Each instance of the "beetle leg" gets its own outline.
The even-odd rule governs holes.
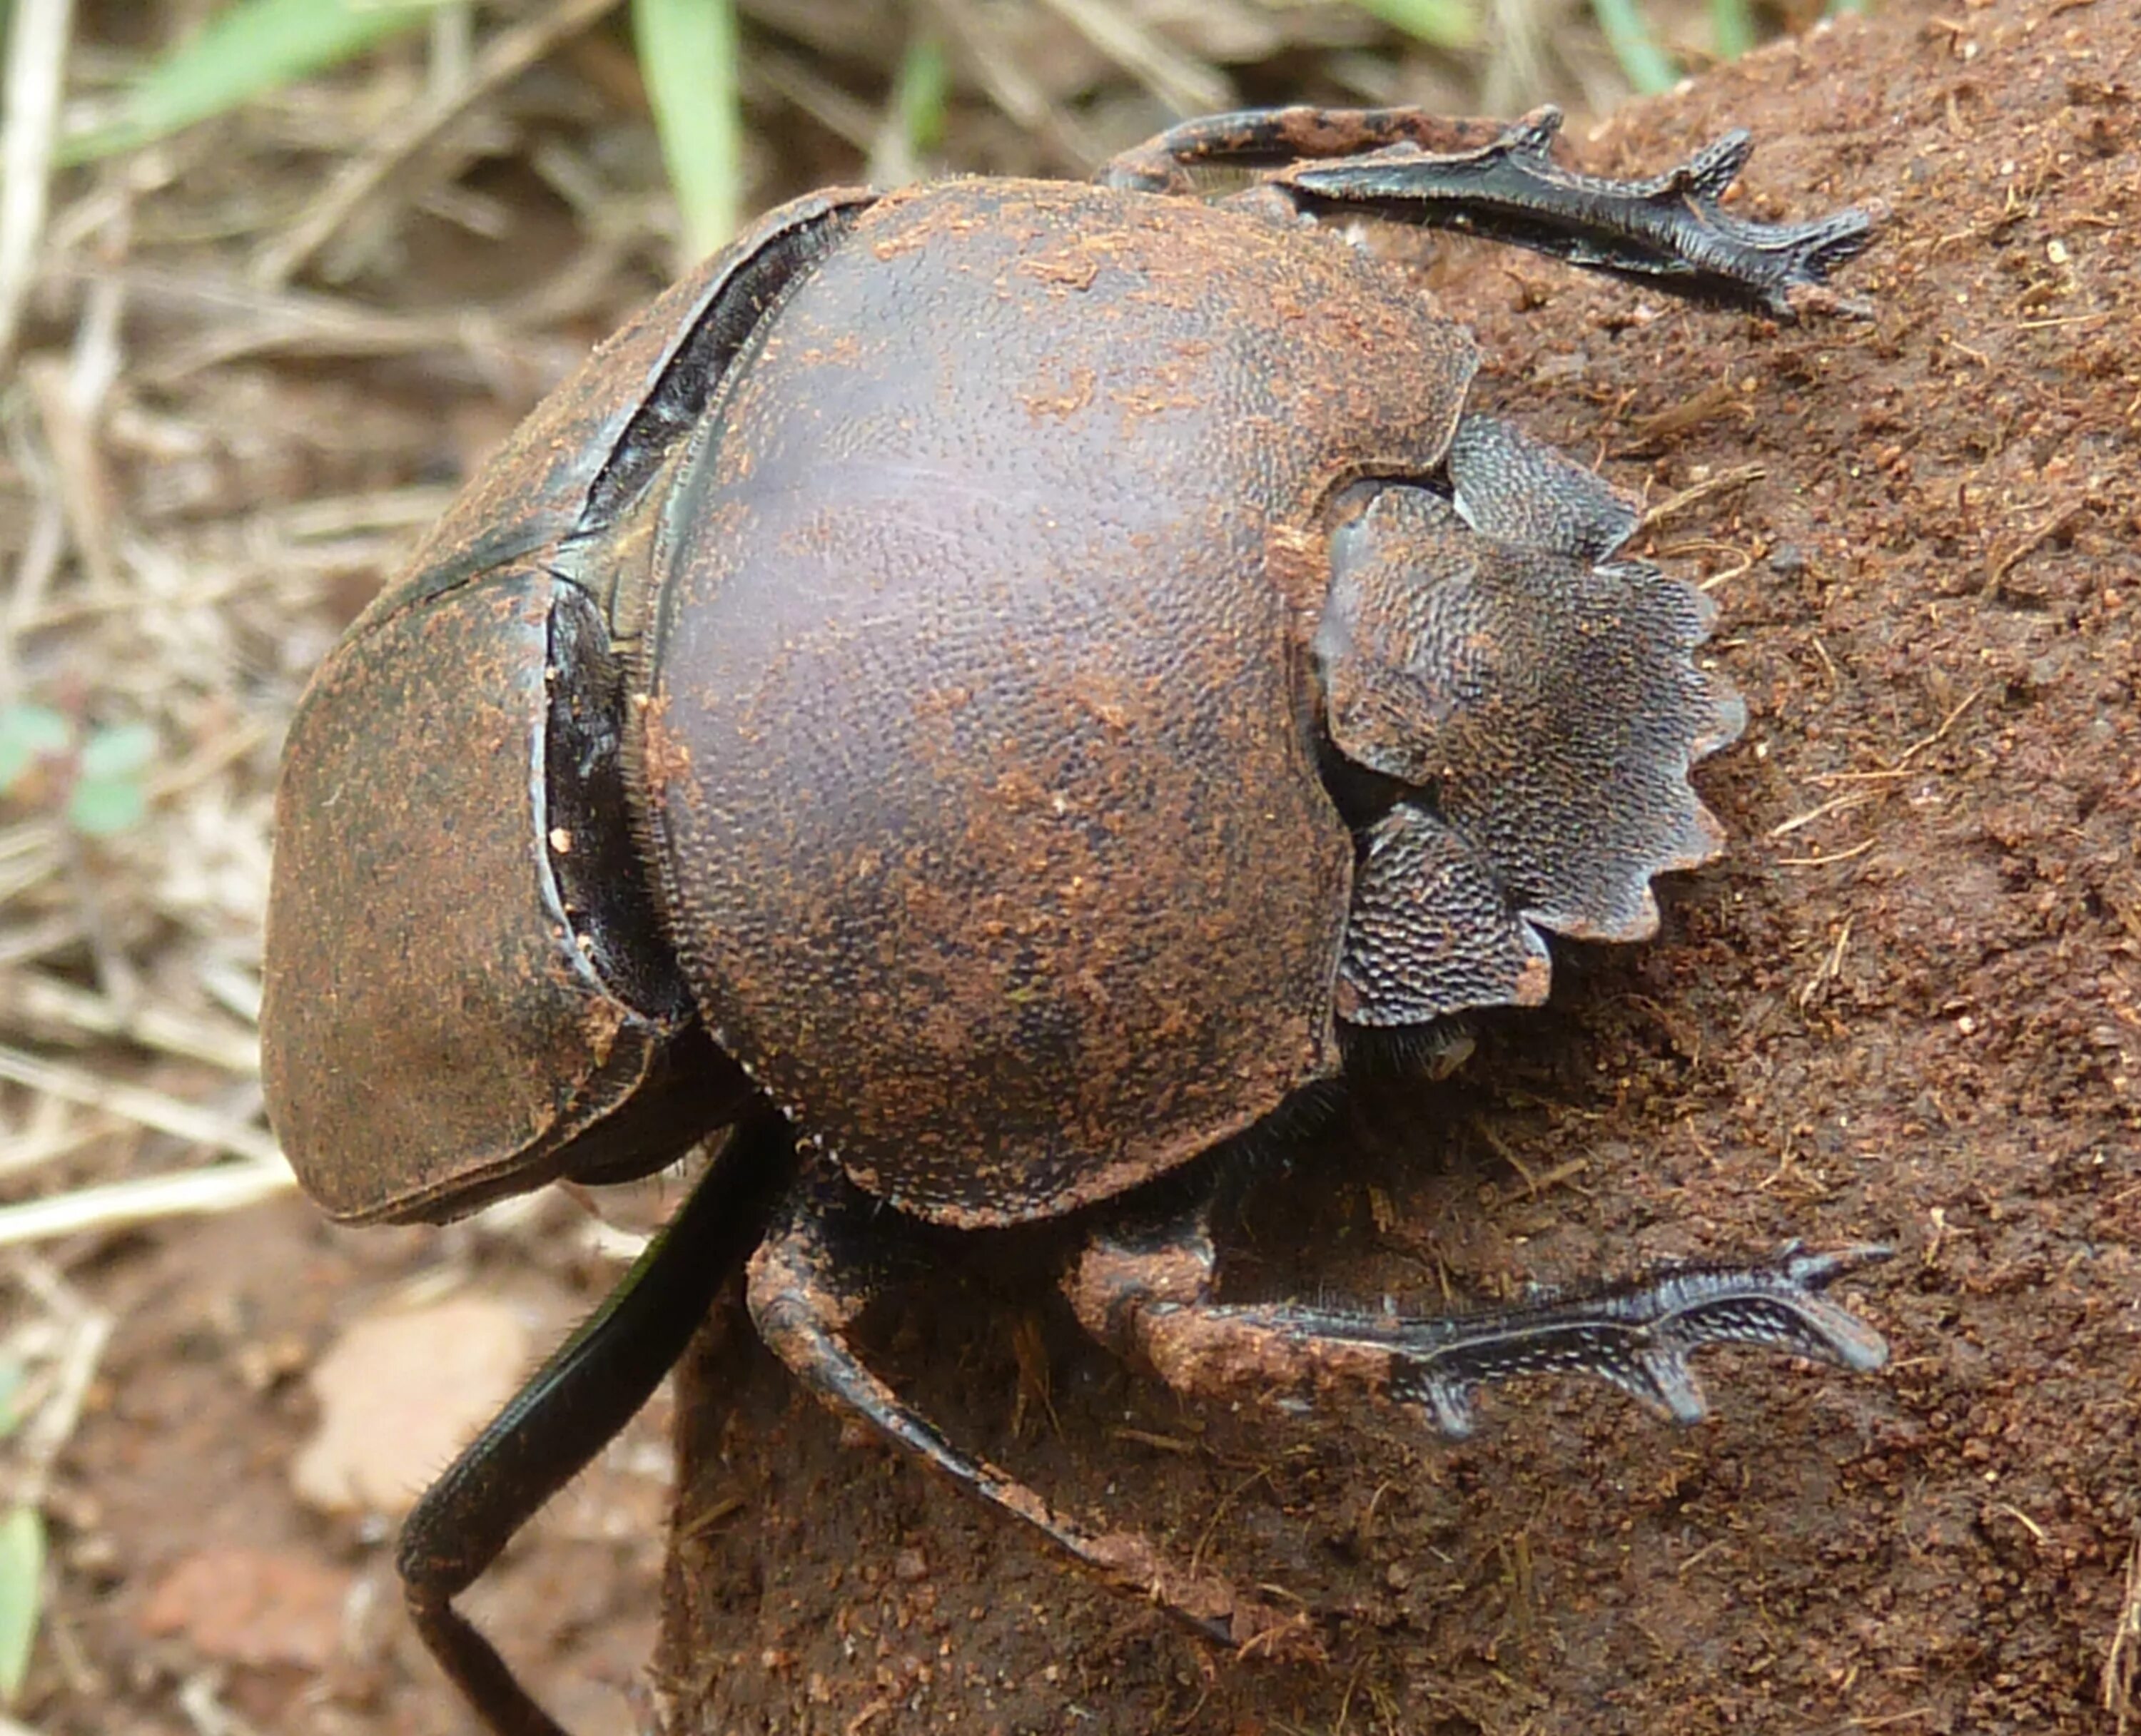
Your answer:
[[[403,1527],[396,1560],[414,1625],[439,1664],[496,1736],[564,1736],[561,1728],[533,1700],[486,1638],[451,1606],[549,1499],[593,1459],[642,1405],[681,1355],[719,1290],[744,1261],[793,1160],[785,1119],[762,1104],[745,1117],[686,1201],[601,1306],[541,1367],[485,1429],[425,1493]]]
[[[949,1478],[956,1485],[1036,1529],[1113,1585],[1149,1596],[1207,1638],[1238,1644],[1275,1624],[1274,1613],[1213,1576],[1176,1568],[1143,1534],[1125,1531],[1094,1532],[1052,1508],[1031,1488],[1001,1468],[963,1452],[862,1363],[849,1333],[853,1322],[885,1287],[882,1259],[886,1224],[871,1201],[836,1173],[819,1172],[800,1182],[750,1265],[747,1303],[762,1339],[801,1381],[834,1410],[861,1416],[898,1447]]]
[[[1186,122],[1110,160],[1098,179],[1113,188],[1186,197],[1198,191],[1192,168],[1205,163],[1270,170],[1253,197],[1266,205],[1275,194],[1297,210],[1318,217],[1348,214],[1464,229],[1591,268],[1650,278],[1680,295],[1754,303],[1786,320],[1804,310],[1863,312],[1824,286],[1827,273],[1866,248],[1882,212],[1853,208],[1806,223],[1776,225],[1745,221],[1725,212],[1719,203],[1752,150],[1747,132],[1730,131],[1681,165],[1643,180],[1618,181],[1583,175],[1555,162],[1552,152],[1563,117],[1549,105],[1505,125],[1408,109],[1331,110],[1298,107],[1228,114]]]
[[[1290,1409],[1306,1409],[1331,1394],[1360,1389],[1420,1415],[1447,1436],[1463,1437],[1473,1429],[1472,1394],[1479,1385],[1527,1374],[1587,1373],[1622,1389],[1663,1417],[1686,1424],[1706,1415],[1706,1400],[1686,1361],[1690,1352],[1712,1343],[1750,1343],[1863,1372],[1882,1366],[1888,1352],[1878,1334],[1821,1292],[1838,1276],[1888,1252],[1864,1246],[1817,1256],[1790,1244],[1770,1261],[1661,1267],[1628,1281],[1531,1303],[1453,1316],[1409,1317],[1278,1304],[1225,1306],[1212,1301],[1213,1247],[1200,1223],[1159,1240],[1094,1239],[1066,1286],[1076,1312],[1095,1335],[1147,1362],[1170,1386],[1189,1394],[1253,1395]]]
[[[1754,304],[1784,320],[1803,311],[1863,312],[1824,286],[1827,274],[1868,246],[1882,211],[1850,208],[1804,224],[1767,224],[1735,217],[1720,203],[1753,148],[1744,130],[1728,133],[1680,165],[1643,180],[1615,180],[1580,174],[1554,161],[1550,151],[1563,117],[1548,106],[1534,111],[1475,147],[1436,152],[1409,141],[1335,162],[1301,161],[1269,174],[1263,184],[1314,216],[1358,215],[1464,229],[1589,268],[1642,278],[1687,298]]]

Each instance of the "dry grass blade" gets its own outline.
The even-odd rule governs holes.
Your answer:
[[[466,81],[430,96],[386,126],[364,152],[349,161],[292,224],[254,256],[250,272],[257,283],[278,288],[303,268],[358,209],[383,189],[397,168],[437,138],[471,106],[543,60],[560,42],[578,33],[618,5],[618,0],[559,0],[536,17],[500,31],[475,57]]]
[[[168,1055],[206,1063],[244,1077],[258,1076],[258,1042],[249,1034],[153,1006],[125,1009],[99,995],[44,971],[26,970],[0,978],[0,1016],[27,1022],[42,1022],[83,1035],[124,1039]]]
[[[0,1245],[23,1245],[93,1232],[107,1232],[168,1218],[238,1210],[294,1189],[294,1177],[278,1155],[271,1162],[252,1159],[84,1188],[0,1209]]]
[[[274,1141],[245,1120],[209,1110],[149,1088],[118,1081],[67,1065],[45,1060],[10,1045],[0,1045],[0,1078],[89,1108],[103,1109],[177,1138],[224,1150],[260,1164],[281,1164],[281,1153]]]
[[[1236,105],[1233,84],[1206,61],[1177,48],[1113,0],[1045,0],[1046,4],[1085,37],[1087,40],[1149,89],[1160,101],[1182,117],[1228,110]]]
[[[968,0],[929,0],[930,8],[947,34],[962,48],[973,75],[993,103],[1022,129],[1045,138],[1061,157],[1080,166],[1096,165],[1108,153],[1083,125],[1051,100],[1043,86],[1012,51],[995,17]]]
[[[47,1318],[57,1323],[62,1332],[53,1374],[44,1400],[11,1443],[10,1497],[17,1503],[34,1506],[42,1502],[55,1462],[74,1432],[112,1329],[111,1316],[91,1305],[50,1265],[32,1255],[21,1252],[12,1259],[17,1283],[38,1301]]]
[[[2128,1557],[2124,1596],[2103,1669],[2102,1694],[2104,1708],[2114,1716],[2116,1736],[2129,1736],[2141,1727],[2141,1532],[2137,1532]]]
[[[10,353],[22,304],[34,275],[48,200],[49,184],[71,23],[71,0],[15,0],[8,22],[4,132],[0,134],[0,359]]]

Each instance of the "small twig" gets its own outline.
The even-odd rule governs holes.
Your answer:
[[[1848,917],[1838,931],[1833,947],[1797,997],[1797,1005],[1802,1013],[1805,1012],[1816,996],[1826,984],[1840,980],[1841,972],[1851,937],[1854,918]]]
[[[1773,838],[1784,837],[1833,813],[1846,811],[1874,799],[1873,794],[1861,791],[1850,793],[1833,798],[1813,809],[1793,816],[1773,828],[1769,835]]]
[[[1660,440],[1746,408],[1744,396],[1729,381],[1715,381],[1680,403],[1632,420],[1628,426],[1629,440],[1612,450],[1610,456],[1622,457],[1639,453]]]
[[[1809,857],[1779,858],[1778,866],[1805,867],[1823,867],[1854,859],[1871,850],[1878,840],[1868,838],[1847,850],[1828,854],[1818,854]]]
[[[1201,1443],[1191,1439],[1164,1434],[1122,1424],[1109,1430],[1111,1438],[1144,1445],[1159,1450],[1184,1456],[1194,1456],[1202,1451]]]
[[[1639,528],[1650,529],[1710,497],[1743,488],[1766,476],[1766,469],[1760,465],[1751,464],[1728,469],[1683,489],[1644,512]]]
[[[2114,1715],[2116,1736],[2127,1736],[2141,1725],[2141,1532],[2138,1532],[2128,1556],[2124,1591],[2102,1674],[2102,1699],[2104,1709]]]
[[[2079,499],[2058,509],[2040,527],[2026,534],[2013,548],[1991,562],[1982,593],[1988,596],[1996,593],[2010,570],[2084,510],[2089,502]]]
[[[1907,745],[1893,765],[1865,771],[1851,771],[1823,775],[1812,780],[1824,787],[1842,784],[1887,783],[1906,775],[1913,760],[1921,753],[1944,741],[1955,725],[1986,691],[1982,687],[1974,690],[1950,711],[1934,730]]]

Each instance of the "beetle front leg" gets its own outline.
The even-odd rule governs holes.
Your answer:
[[[1663,1418],[1689,1424],[1707,1415],[1707,1402],[1686,1361],[1691,1351],[1715,1343],[1751,1344],[1865,1372],[1883,1365],[1888,1352],[1879,1335],[1821,1292],[1841,1275],[1888,1254],[1871,1246],[1809,1255],[1792,1244],[1768,1262],[1663,1266],[1630,1280],[1523,1305],[1449,1316],[1410,1317],[1276,1304],[1223,1306],[1211,1299],[1215,1258],[1203,1212],[1133,1238],[1095,1237],[1069,1276],[1066,1291],[1089,1331],[1144,1361],[1177,1390],[1213,1395],[1244,1393],[1293,1409],[1365,1393],[1415,1413],[1449,1437],[1468,1436],[1473,1427],[1472,1394],[1479,1385],[1520,1375],[1563,1372],[1593,1375],[1627,1391]]]
[[[1110,1584],[1149,1597],[1206,1638],[1235,1645],[1278,1624],[1278,1615],[1213,1576],[1178,1568],[1147,1537],[1133,1531],[1091,1531],[1051,1507],[1030,1486],[988,1461],[967,1454],[863,1364],[849,1334],[852,1324],[888,1286],[883,1257],[888,1225],[873,1202],[834,1172],[805,1177],[795,1189],[749,1268],[747,1303],[761,1338],[800,1380],[833,1409],[863,1418],[898,1446],[950,1478],[956,1486],[1035,1528]]]

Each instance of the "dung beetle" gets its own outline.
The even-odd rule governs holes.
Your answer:
[[[1293,1404],[1368,1394],[1461,1434],[1478,1384],[1533,1370],[1591,1372],[1681,1419],[1704,1414],[1687,1353],[1731,1340],[1870,1370],[1883,1341],[1822,1290],[1878,1248],[1660,1270],[1620,1285],[1444,1319],[1215,1300],[1208,1191],[1179,1185],[1327,1090],[1354,1050],[1477,1007],[1540,1001],[1550,968],[1543,933],[1633,941],[1656,928],[1651,877],[1710,859],[1721,835],[1686,774],[1741,729],[1740,701],[1696,662],[1709,604],[1626,549],[1639,515],[1594,474],[1466,404],[1476,350],[1406,273],[1349,243],[1335,219],[1449,225],[1779,319],[1842,304],[1824,278],[1869,240],[1868,212],[1780,226],[1736,219],[1720,204],[1750,149],[1736,133],[1654,179],[1601,180],[1558,164],[1551,110],[1504,127],[1400,111],[1292,109],[1193,120],[1114,160],[1091,185],[991,178],[817,194],[781,207],[653,303],[530,416],[321,667],[292,726],[279,793],[262,1029],[271,1118],[308,1191],[343,1221],[443,1220],[559,1178],[597,1183],[647,1174],[726,1129],[702,1180],[614,1293],[416,1507],[398,1555],[415,1623],[493,1730],[559,1731],[451,1601],[644,1399],[738,1268],[760,1335],[809,1385],[1105,1575],[1223,1640],[1253,1630],[1258,1606],[1134,1534],[1091,1528],[951,1442],[867,1370],[850,1335],[888,1244],[915,1221],[977,1230],[1083,1212],[1091,1229],[1063,1283],[1080,1320],[1186,1390],[1236,1388]],[[1201,165],[1250,171],[1239,191],[1200,197]]]

